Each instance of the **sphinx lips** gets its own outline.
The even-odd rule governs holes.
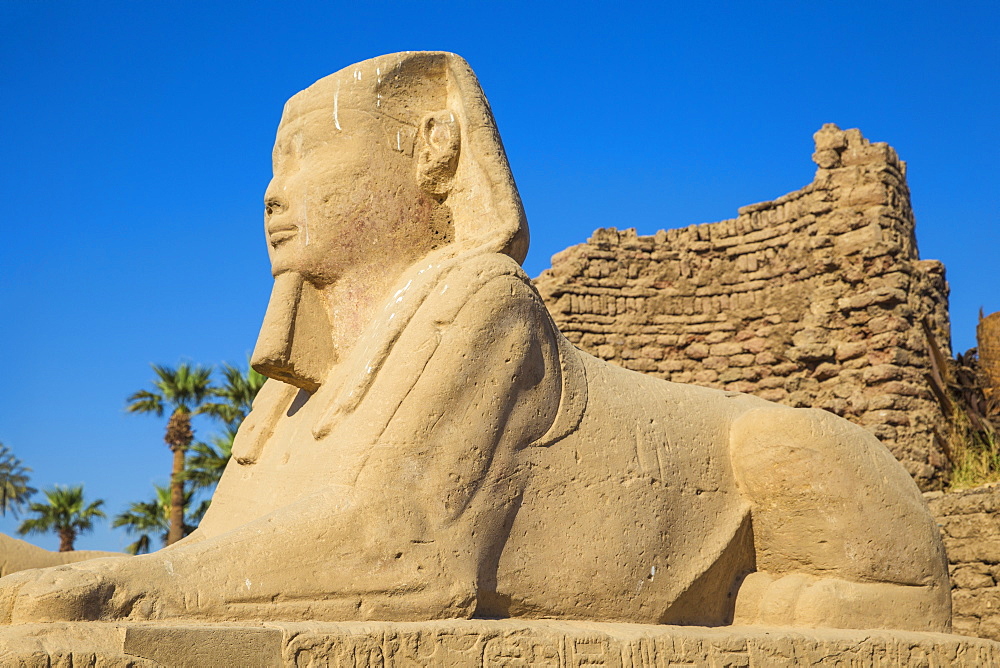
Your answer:
[[[285,226],[268,230],[268,241],[272,247],[276,247],[282,243],[296,236],[298,232],[298,228],[294,226]]]

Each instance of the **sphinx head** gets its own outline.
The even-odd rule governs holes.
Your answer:
[[[274,177],[265,194],[265,227],[274,276],[292,271],[316,286],[330,284],[368,265],[385,274],[397,273],[436,250],[448,255],[471,249],[506,253],[521,261],[527,248],[527,231],[523,212],[490,111],[473,73],[463,59],[449,53],[417,52],[387,55],[359,63],[323,79],[289,100],[284,109],[273,153]]]
[[[503,253],[521,262],[527,250],[528,236],[523,209],[486,99],[467,62],[452,53],[409,52],[382,56],[353,65],[319,81],[287,101],[273,152],[274,176],[265,195],[265,227],[275,284],[252,359],[253,368],[264,374],[313,393],[321,386],[335,360],[340,359],[372,313],[374,304],[388,296],[391,286],[422,266],[447,266],[472,253]]]

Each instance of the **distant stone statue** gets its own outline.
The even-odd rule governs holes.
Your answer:
[[[35,546],[25,541],[0,533],[0,577],[23,570],[55,566],[102,557],[123,556],[119,553],[83,550],[72,550],[64,552],[52,552]]]
[[[748,624],[946,631],[950,623],[949,580],[939,533],[916,486],[887,450],[864,430],[824,411],[786,408],[751,396],[666,382],[609,365],[577,350],[559,333],[520,264],[529,242],[524,213],[486,100],[468,64],[453,54],[410,52],[370,59],[322,79],[286,103],[273,153],[274,177],[265,194],[265,229],[275,282],[252,364],[269,378],[243,426],[207,516],[191,537],[156,553],[19,573],[0,580],[0,618],[7,623],[99,619],[304,620],[422,620],[461,617],[532,617],[698,625]]]

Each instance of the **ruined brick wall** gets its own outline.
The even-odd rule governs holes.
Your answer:
[[[885,143],[869,143],[858,130],[842,131],[828,124],[815,134],[817,172],[812,184],[775,200],[743,207],[735,219],[668,230],[640,238],[633,230],[599,229],[588,242],[561,252],[535,282],[560,328],[572,342],[592,354],[622,366],[675,381],[746,392],[787,405],[822,407],[866,427],[887,445],[924,490],[940,488],[946,461],[933,432],[944,420],[923,379],[930,365],[920,321],[926,317],[942,343],[950,341],[944,268],[939,261],[919,260],[904,165]]]
[[[992,484],[978,488],[945,494],[934,492],[928,494],[929,505],[940,526],[949,561],[949,568],[952,581],[953,615],[954,633],[1000,640],[1000,485]]]

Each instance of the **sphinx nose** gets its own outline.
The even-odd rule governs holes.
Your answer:
[[[274,188],[272,183],[265,193],[264,201],[265,213],[265,218],[269,218],[274,215],[286,210],[288,205],[287,200],[278,188]]]
[[[286,206],[283,200],[279,198],[273,198],[265,200],[265,214],[268,218],[285,210]]]

